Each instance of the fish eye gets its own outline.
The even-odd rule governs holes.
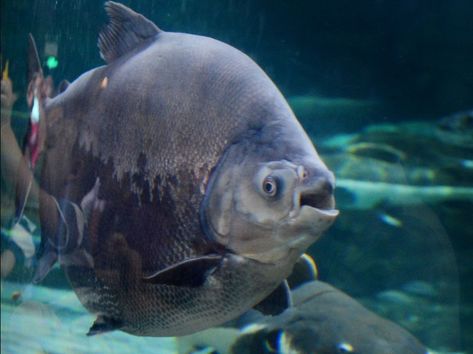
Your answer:
[[[271,176],[267,176],[264,180],[262,186],[264,193],[269,196],[275,196],[277,192],[277,182],[275,178]]]

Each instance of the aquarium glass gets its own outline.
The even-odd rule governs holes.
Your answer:
[[[430,1],[265,0],[124,0],[123,4],[144,15],[164,31],[190,33],[214,38],[238,49],[255,61],[277,85],[328,167],[336,176],[335,201],[340,215],[320,240],[312,244],[307,252],[316,262],[319,279],[346,293],[374,313],[404,328],[434,353],[473,353],[473,105],[473,2],[464,0]],[[11,126],[19,146],[27,146],[35,102],[28,103],[28,33],[34,36],[44,76],[51,76],[51,96],[59,94],[62,80],[73,81],[86,71],[105,64],[97,47],[98,35],[108,21],[102,0],[1,0],[1,53],[2,81],[10,80],[16,97],[9,122],[5,118],[10,112],[2,102],[1,266],[1,353],[146,353],[209,352],[212,347],[219,352],[229,352],[235,338],[241,335],[241,326],[229,324],[236,330],[229,334],[220,328],[188,338],[134,336],[119,330],[93,336],[85,335],[96,318],[82,306],[57,263],[41,283],[35,285],[32,280],[37,269],[41,235],[40,208],[36,202],[19,203],[15,186],[8,182],[8,143],[4,138],[5,124]],[[240,346],[251,353],[258,341],[266,352],[282,352],[281,337],[274,334]],[[356,352],[355,343],[339,341],[333,352]],[[40,154],[33,170],[36,181],[41,181],[44,160]],[[127,91],[140,88],[126,86],[119,100],[127,100]],[[247,318],[245,325],[259,322]]]

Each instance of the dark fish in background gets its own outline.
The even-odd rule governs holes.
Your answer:
[[[220,327],[213,328],[177,339],[179,354],[196,353],[205,349],[209,352],[224,354],[230,353],[237,354],[281,353],[316,354],[358,353],[362,354],[413,353],[431,353],[409,333],[397,325],[378,316],[365,308],[351,297],[326,283],[316,280],[318,275],[316,264],[310,256],[304,254],[296,263],[293,271],[287,280],[292,289],[290,294],[292,306],[278,316],[266,316],[253,309]]]
[[[217,325],[236,317],[272,294],[286,294],[287,286],[284,280],[301,254],[331,225],[337,215],[333,200],[334,177],[321,160],[284,98],[270,79],[249,57],[232,47],[210,38],[188,34],[164,32],[143,16],[120,4],[108,1],[105,6],[111,21],[99,36],[99,50],[107,65],[86,72],[53,99],[41,101],[47,126],[41,186],[53,199],[57,209],[58,224],[45,217],[45,204],[41,204],[42,254],[34,281],[40,281],[58,259],[83,306],[98,316],[89,334],[119,329],[132,334],[148,336],[172,336],[190,333]],[[283,300],[277,311],[290,302]]]
[[[324,282],[318,281],[311,281],[292,291],[293,307],[276,316],[259,321],[244,328],[242,333],[231,347],[231,353],[238,354],[274,353],[323,354],[354,353],[359,354],[425,354],[429,351],[412,335],[396,324],[380,317],[367,309],[348,295]]]

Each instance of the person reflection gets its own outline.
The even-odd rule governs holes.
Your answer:
[[[33,282],[38,283],[45,277],[57,260],[71,272],[77,271],[87,274],[89,278],[93,278],[94,260],[89,251],[90,245],[97,241],[94,237],[95,231],[87,238],[84,233],[95,229],[95,224],[99,224],[105,202],[99,198],[100,181],[98,177],[93,186],[77,204],[65,198],[56,198],[41,188],[35,179],[33,171],[47,140],[46,117],[42,103],[53,94],[51,77],[44,78],[40,71],[33,76],[28,88],[27,101],[31,111],[31,120],[39,124],[35,127],[30,125],[27,136],[25,154],[23,154],[11,126],[12,108],[16,98],[13,93],[11,80],[7,78],[2,79],[2,117],[1,144],[2,182],[8,189],[16,191],[16,198],[20,206],[17,210],[17,215],[12,227],[17,227],[23,223],[25,206],[26,202],[35,205],[39,205],[39,218],[41,222],[41,245],[39,251],[39,255],[35,255],[35,248],[31,238],[31,233],[25,232],[30,242],[28,253],[24,249],[19,253],[37,260]],[[117,252],[121,252],[119,258],[129,265],[133,265],[125,274],[133,274],[137,280],[142,278],[134,273],[141,273],[141,260],[138,255],[130,250],[123,236],[118,234],[110,239],[117,242]],[[10,250],[6,249],[2,257],[2,278],[7,276],[11,271],[18,257]],[[108,257],[104,262],[112,262],[112,257]],[[129,277],[121,280],[126,282],[130,281]],[[87,226],[85,220],[90,220]],[[86,239],[89,244],[85,245]]]
[[[8,75],[8,62],[2,74],[1,87],[1,166],[2,184],[1,213],[1,236],[2,240],[1,245],[1,275],[2,279],[8,277],[20,257],[31,257],[34,252],[34,245],[32,244],[31,237],[27,232],[14,232],[13,228],[8,227],[7,225],[12,213],[14,201],[11,191],[14,190],[14,182],[16,178],[15,173],[15,167],[18,163],[18,159],[21,155],[17,142],[10,124],[11,120],[12,109],[17,97],[13,92],[12,83]]]
[[[57,229],[59,217],[54,198],[40,189],[34,178],[30,163],[32,150],[30,145],[24,156],[12,128],[12,110],[17,97],[14,93],[12,81],[8,76],[7,66],[3,72],[1,83],[1,165],[2,187],[2,215],[1,220],[2,232],[1,275],[3,279],[8,276],[19,259],[24,258],[30,266],[35,252],[35,247],[31,235],[36,226],[23,216],[24,204],[27,198],[34,206],[44,202],[43,213],[47,214],[47,222],[42,226],[51,230]],[[51,96],[52,78],[44,80],[38,75],[30,85],[42,88],[38,94]],[[23,204],[17,219],[13,219],[13,205],[12,190],[16,195],[17,199]],[[44,141],[44,136],[38,137],[39,132],[44,130],[43,126],[35,132],[38,149]],[[35,160],[38,156],[38,152],[34,151]],[[44,115],[40,107],[39,113]],[[34,103],[29,99],[30,106]],[[31,136],[31,127],[28,135]]]

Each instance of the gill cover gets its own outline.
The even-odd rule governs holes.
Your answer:
[[[294,191],[298,182],[297,166],[287,161],[265,161],[258,150],[250,144],[232,144],[225,153],[211,176],[201,208],[201,223],[206,234],[211,240],[219,243],[239,255],[257,259],[257,255],[285,244],[287,240],[278,236],[278,229],[288,218],[294,207]]]

